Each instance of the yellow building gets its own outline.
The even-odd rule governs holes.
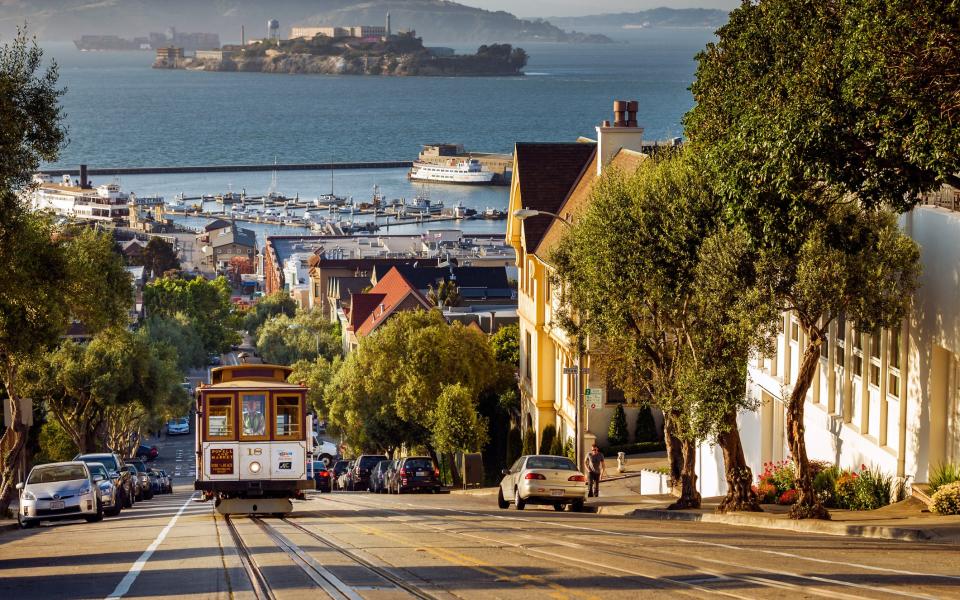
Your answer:
[[[616,103],[618,110],[614,124],[606,122],[596,128],[597,140],[584,140],[574,143],[518,143],[515,148],[506,241],[515,248],[518,271],[518,307],[521,353],[520,380],[523,427],[535,429],[538,447],[543,429],[552,423],[562,441],[576,439],[576,397],[589,388],[594,399],[601,390],[601,400],[597,406],[582,411],[583,448],[588,448],[593,441],[605,446],[609,424],[617,403],[623,402],[623,397],[596,376],[584,375],[577,390],[576,375],[569,372],[578,364],[589,369],[589,352],[579,358],[568,337],[555,321],[560,295],[551,285],[550,253],[569,226],[565,221],[574,221],[587,202],[593,184],[604,170],[612,165],[626,173],[635,170],[645,155],[641,153],[644,131],[635,124],[636,103]],[[518,218],[514,213],[521,208],[557,214],[559,218],[543,215]],[[632,433],[636,420],[636,408],[625,406],[629,428]],[[623,118],[628,107],[633,118]]]

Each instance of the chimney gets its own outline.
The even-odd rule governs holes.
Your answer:
[[[597,176],[601,175],[603,170],[621,149],[643,152],[643,129],[638,126],[637,115],[639,108],[638,101],[615,100],[613,104],[614,118],[613,123],[606,120],[596,128],[597,134],[597,151],[598,155],[597,168]]]
[[[87,164],[81,164],[79,168],[79,187],[82,189],[89,189],[89,184],[87,174]]]

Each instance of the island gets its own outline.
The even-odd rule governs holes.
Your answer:
[[[196,52],[195,56],[187,56],[178,48],[159,49],[153,68],[211,71],[301,74],[377,75],[388,76],[522,76],[528,59],[526,51],[508,44],[481,45],[475,54],[459,55],[449,48],[429,48],[411,31],[393,35],[378,37],[333,36],[318,34],[311,38],[275,39],[258,40],[244,46],[226,45],[221,50]]]

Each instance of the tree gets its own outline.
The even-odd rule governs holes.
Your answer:
[[[458,306],[463,302],[458,287],[454,281],[448,280],[441,280],[435,289],[432,285],[428,286],[427,299],[434,306],[441,308]]]
[[[148,273],[155,277],[159,277],[171,270],[176,270],[180,269],[180,262],[176,252],[170,242],[158,237],[151,237],[143,251],[143,265]]]
[[[507,437],[506,451],[505,456],[506,463],[509,467],[521,456],[522,452],[523,442],[521,433],[519,429],[515,427],[511,427],[508,432]]]
[[[490,341],[497,361],[506,364],[513,365],[515,370],[519,368],[520,358],[519,327],[515,324],[509,324],[501,328],[491,335]]]
[[[557,438],[555,425],[549,424],[543,429],[541,436],[541,441],[539,451],[540,454],[550,454],[550,450],[556,438]]]
[[[191,322],[185,313],[180,312],[169,316],[159,315],[152,315],[143,321],[141,327],[152,341],[165,343],[175,349],[178,369],[186,374],[190,369],[205,366],[207,359],[207,353],[199,334],[192,326]]]
[[[554,456],[565,456],[563,440],[561,439],[559,435],[554,436],[551,444],[547,453]]]
[[[475,395],[467,388],[457,382],[456,384],[444,386],[438,398],[433,416],[434,425],[432,428],[431,439],[434,449],[441,454],[447,454],[476,451],[482,448],[488,442],[487,424],[485,419],[478,414]]]
[[[331,360],[319,355],[314,361],[300,359],[292,365],[293,369],[287,380],[296,383],[302,383],[308,387],[307,401],[310,407],[322,418],[329,419],[330,411],[330,400],[326,395],[327,388],[342,364],[342,359],[338,355]]]
[[[536,433],[532,427],[527,427],[523,434],[522,443],[522,455],[535,455],[537,450],[536,441]]]
[[[147,314],[169,317],[179,314],[185,315],[199,335],[206,352],[222,352],[227,350],[231,344],[239,341],[239,336],[231,326],[231,288],[225,277],[219,277],[211,282],[201,277],[188,279],[177,276],[161,278],[147,284],[144,288],[144,302]]]
[[[701,53],[693,91],[697,104],[685,119],[687,133],[717,183],[728,221],[742,225],[758,254],[758,285],[774,292],[782,308],[794,311],[809,342],[803,350],[798,378],[788,399],[787,428],[800,496],[790,512],[796,518],[830,516],[814,495],[804,439],[803,406],[827,326],[842,315],[854,321],[859,332],[894,323],[903,316],[917,279],[916,247],[899,232],[888,209],[907,210],[917,202],[918,194],[946,182],[956,184],[960,161],[960,133],[957,129],[958,6],[908,2],[848,1],[829,3],[777,0],[756,4],[744,3],[718,33],[720,40]]]
[[[641,406],[637,414],[635,429],[635,440],[637,443],[650,442],[655,442],[660,439],[650,406]]]
[[[608,429],[608,444],[611,446],[617,446],[627,443],[629,432],[628,432],[625,412],[622,404],[617,404],[613,417],[610,422]]]
[[[267,362],[288,365],[301,360],[313,361],[319,356],[325,357],[328,361],[341,354],[342,343],[339,333],[339,325],[328,321],[326,317],[318,310],[298,312],[293,319],[283,313],[269,318],[257,329],[256,345],[260,354]]]
[[[78,451],[77,446],[71,438],[55,420],[51,418],[42,425],[39,436],[40,452],[34,458],[36,464],[52,462],[60,462],[72,460]]]
[[[296,315],[297,307],[296,301],[287,294],[280,292],[276,292],[262,298],[251,310],[247,315],[244,323],[244,327],[255,340],[257,336],[259,328],[265,321],[271,317],[282,314],[292,318]]]

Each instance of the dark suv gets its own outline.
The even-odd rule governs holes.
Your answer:
[[[369,480],[371,472],[376,465],[380,462],[388,458],[383,455],[362,455],[357,458],[350,477],[350,484],[351,490],[367,490],[369,486]]]
[[[78,455],[73,459],[89,463],[102,463],[116,483],[118,497],[121,506],[129,509],[140,495],[138,481],[127,472],[122,459],[114,453],[92,453]]]
[[[431,457],[408,457],[399,461],[398,467],[393,476],[393,488],[388,491],[400,494],[413,491],[427,491],[435,493],[439,492],[442,488],[439,471]]]

